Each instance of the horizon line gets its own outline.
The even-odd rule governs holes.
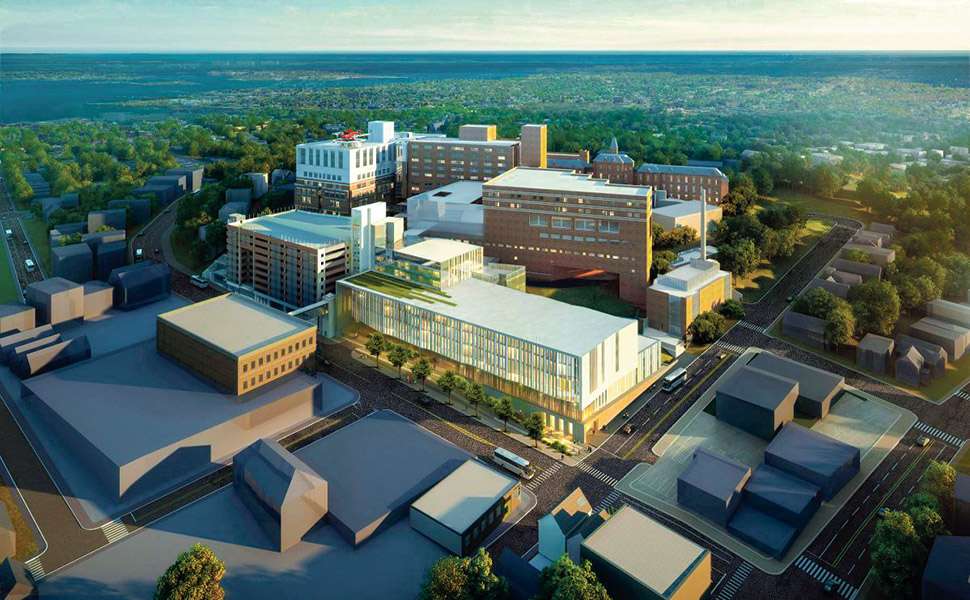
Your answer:
[[[87,49],[32,49],[26,48],[8,49],[0,48],[0,55],[180,55],[216,54],[223,55],[246,54],[291,54],[295,55],[358,54],[362,55],[375,54],[494,54],[498,55],[521,54],[645,54],[667,55],[688,54],[905,54],[970,55],[970,49],[911,49],[907,48],[893,49],[684,49],[670,50],[640,49],[619,50],[607,49],[601,50],[579,49],[540,50],[516,49],[474,49],[454,50],[370,49],[286,50],[222,50],[200,49],[185,50]]]

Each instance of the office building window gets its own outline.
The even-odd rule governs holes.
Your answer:
[[[619,233],[619,223],[611,221],[601,221],[599,225],[599,231],[602,233]]]
[[[592,219],[575,219],[575,229],[581,231],[596,231],[596,221]]]
[[[552,219],[552,227],[558,229],[570,229],[572,226],[572,220],[568,218],[554,217]]]

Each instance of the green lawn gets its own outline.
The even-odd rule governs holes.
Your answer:
[[[597,285],[566,287],[550,287],[528,286],[525,290],[529,293],[539,295],[569,304],[580,306],[617,316],[628,318],[634,318],[638,315],[636,307],[624,301]]]
[[[418,285],[405,280],[395,278],[373,271],[369,271],[350,277],[345,281],[397,298],[411,300],[418,300],[429,303],[439,303],[455,306],[457,305],[447,300],[450,296],[442,291]]]
[[[51,265],[51,250],[47,224],[42,220],[30,215],[23,215],[21,219],[24,229],[29,239],[39,261],[45,273],[50,275]]]
[[[743,296],[745,302],[756,302],[760,300],[776,281],[807,253],[832,227],[830,223],[817,219],[809,219],[799,235],[799,240],[794,254],[790,257],[773,261],[763,260],[760,267],[744,277],[735,277],[734,286]]]
[[[932,381],[930,385],[916,388],[907,385],[889,375],[880,375],[857,368],[855,357],[858,342],[853,339],[847,344],[841,347],[837,353],[829,350],[821,350],[807,346],[798,339],[782,335],[780,321],[770,332],[775,336],[797,346],[825,357],[831,360],[865,373],[870,377],[911,393],[919,397],[935,402],[940,402],[949,397],[949,393],[970,378],[970,352],[958,361],[948,363],[945,375]]]
[[[5,486],[2,478],[0,478],[0,505],[5,507],[13,526],[16,537],[15,559],[23,561],[37,554],[38,548],[33,531],[19,508],[19,504],[15,501],[10,487]]]
[[[799,206],[809,212],[815,212],[860,220],[864,223],[868,223],[873,218],[858,201],[842,198],[823,198],[799,192],[787,190],[777,190],[773,195],[762,200],[762,203],[783,202]]]
[[[15,302],[19,300],[15,278],[15,274],[11,272],[10,267],[9,255],[6,244],[0,244],[0,302]]]

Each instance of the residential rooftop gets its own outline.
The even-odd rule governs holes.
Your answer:
[[[620,510],[583,541],[582,545],[629,576],[645,585],[663,598],[668,598],[684,578],[709,551],[703,548],[625,504]],[[647,547],[662,549],[662,552],[644,552]]]
[[[463,533],[491,508],[495,502],[516,485],[517,481],[489,467],[474,459],[469,459],[413,503],[412,507],[459,534]]]
[[[314,328],[313,324],[262,305],[237,294],[226,294],[211,299],[189,305],[158,315],[158,319],[231,355],[239,357],[267,344],[283,339],[302,331]]]
[[[651,193],[652,188],[648,186],[627,185],[611,183],[607,180],[594,178],[588,174],[579,174],[569,170],[547,169],[516,167],[484,183],[483,189],[504,187],[531,190],[550,190],[578,194],[633,196],[639,196],[646,200]]]
[[[252,232],[306,246],[321,248],[331,246],[338,243],[349,243],[351,239],[351,218],[344,216],[329,215],[296,210],[247,219],[239,223],[230,223],[229,227],[237,227]]]
[[[635,323],[632,319],[621,318],[587,308],[572,305],[472,278],[467,279],[444,291],[435,290],[374,272],[367,272],[341,280],[337,284],[370,291],[463,322],[500,332],[513,337],[576,356],[582,356],[609,336]]]

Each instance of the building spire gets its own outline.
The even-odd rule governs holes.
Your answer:
[[[615,136],[613,136],[611,141],[610,148],[610,152],[613,154],[618,154],[619,152],[618,144],[617,140]]]

